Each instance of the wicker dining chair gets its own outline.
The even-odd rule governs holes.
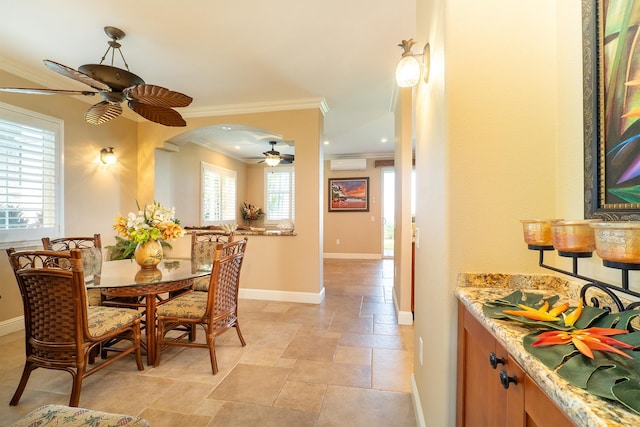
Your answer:
[[[83,379],[110,364],[133,353],[139,371],[143,369],[140,346],[140,314],[135,310],[101,306],[87,306],[82,255],[80,248],[62,252],[54,251],[20,251],[10,248],[7,252],[22,298],[24,311],[26,360],[21,380],[9,405],[17,406],[32,371],[38,368],[62,370],[71,373],[73,382],[69,406],[78,406]],[[114,338],[131,341],[132,345],[89,369],[88,362],[90,354],[104,342]]]
[[[229,232],[221,230],[216,230],[212,231],[193,231],[191,235],[191,262],[197,265],[211,264],[214,254],[218,243],[228,243],[233,241],[234,237],[234,231]],[[195,279],[193,289],[197,291],[207,292],[209,285],[209,277],[206,276]]]
[[[244,239],[226,244],[218,243],[212,258],[213,264],[208,292],[191,292],[180,296],[158,307],[157,312],[157,325],[156,356],[154,367],[159,365],[163,347],[170,346],[199,347],[209,349],[211,365],[213,374],[217,374],[218,370],[215,349],[215,338],[231,328],[235,328],[242,346],[246,345],[239,326],[237,313],[239,278],[248,239]],[[199,343],[184,339],[187,334],[182,334],[178,337],[166,337],[167,333],[173,330],[189,329],[192,325],[199,325],[204,329],[206,336],[206,343]]]
[[[102,250],[100,234],[94,234],[93,237],[67,237],[52,239],[48,237],[41,238],[44,250],[61,251],[68,251],[75,248],[80,249],[82,253],[84,272],[85,277],[101,273],[102,259]],[[99,289],[88,289],[87,294],[87,301],[90,306],[94,306],[101,305],[102,301],[102,296]]]

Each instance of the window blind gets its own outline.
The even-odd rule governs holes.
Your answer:
[[[10,106],[0,105],[0,242],[24,241],[41,238],[45,235],[53,237],[59,235],[62,227],[61,218],[61,166],[60,162],[61,140],[61,123],[55,119],[42,118],[36,114]]]
[[[287,220],[292,221],[295,219],[295,175],[293,167],[280,167],[276,168],[265,168],[265,222],[272,222],[283,221]]]
[[[231,222],[236,222],[236,172],[203,162],[201,163],[202,195],[202,222],[206,224],[214,221]]]

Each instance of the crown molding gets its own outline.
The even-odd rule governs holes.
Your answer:
[[[242,114],[277,111],[310,109],[319,108],[324,116],[328,111],[328,104],[324,98],[304,98],[300,99],[266,102],[261,102],[238,104],[229,104],[217,106],[197,107],[188,107],[180,110],[184,118],[189,118],[238,114]]]

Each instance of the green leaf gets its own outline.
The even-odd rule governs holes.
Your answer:
[[[575,354],[580,354],[573,345],[569,344],[561,345],[532,347],[532,344],[539,339],[537,337],[540,332],[535,332],[524,337],[523,342],[524,348],[531,354],[536,357],[546,366],[553,371],[564,362],[568,358]]]
[[[594,325],[593,323],[597,320],[605,316],[609,313],[607,310],[590,306],[584,306],[581,314],[579,318],[574,325],[576,329],[585,329]]]
[[[626,381],[615,384],[612,388],[612,393],[617,400],[625,406],[636,413],[640,414],[640,382],[635,379]]]
[[[640,310],[628,310],[623,312],[615,313],[611,313],[604,316],[598,319],[592,326],[604,327],[605,328],[628,329],[630,322],[636,317],[640,316]]]

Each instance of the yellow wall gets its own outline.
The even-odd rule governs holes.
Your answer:
[[[169,128],[146,122],[139,124],[139,145],[138,162],[146,162],[138,164],[138,198],[153,198],[152,192],[155,186],[155,150],[163,147],[170,138],[186,131],[216,124],[246,125],[261,128],[282,135],[284,140],[295,140],[296,192],[295,221],[296,237],[250,237],[241,279],[241,288],[318,294],[322,290],[321,247],[321,206],[317,195],[321,190],[321,151],[320,144],[323,116],[319,109],[300,110],[190,118],[186,128]],[[264,178],[261,166],[248,166],[239,176],[246,174],[246,193],[239,193],[238,207],[246,199],[259,206],[264,206]],[[173,162],[175,174],[193,173],[177,165]],[[193,206],[199,206],[199,200],[192,197],[191,202]],[[190,212],[188,218],[194,217]],[[184,203],[190,202],[181,198]]]
[[[383,212],[381,184],[382,170],[374,166],[375,159],[367,159],[367,169],[362,171],[330,171],[330,161],[324,161],[324,167],[325,179],[323,183],[322,192],[324,224],[325,229],[324,238],[324,252],[327,257],[346,257],[379,258],[382,253],[382,220]],[[369,212],[328,212],[328,204],[329,196],[328,179],[360,178],[369,177]],[[336,240],[340,240],[340,244],[337,244]]]
[[[64,120],[64,207],[65,235],[70,236],[92,235],[97,232],[101,234],[103,245],[113,244],[115,233],[111,227],[114,217],[126,206],[135,206],[136,188],[136,169],[137,135],[135,122],[122,117],[101,126],[90,125],[84,122],[83,114],[92,104],[67,96],[46,96],[0,93],[0,102],[12,105]],[[0,323],[22,315],[22,305],[15,279],[5,256],[0,257]],[[118,158],[118,163],[108,168],[98,163],[99,149],[112,145]],[[37,87],[34,84],[11,74],[0,71],[0,79],[6,87]],[[101,99],[89,98],[94,103]]]
[[[412,324],[411,307],[411,279],[413,263],[411,242],[412,238],[411,195],[411,179],[413,159],[413,116],[412,112],[413,102],[412,88],[399,89],[396,105],[395,118],[395,149],[394,158],[395,180],[395,219],[394,242],[394,300],[397,310],[405,313],[399,313],[399,323],[404,324]]]
[[[581,130],[578,118],[582,110],[581,92],[576,90],[576,83],[581,81],[580,63],[567,62],[561,53],[572,52],[571,59],[580,51],[580,0],[507,2],[496,0],[418,0],[417,26],[419,43],[431,42],[432,70],[430,84],[419,87],[417,93],[416,169],[418,198],[416,223],[420,236],[420,246],[416,250],[416,291],[415,340],[421,338],[425,344],[423,365],[415,358],[414,379],[421,404],[420,411],[428,419],[428,425],[455,425],[456,312],[454,290],[458,272],[540,273],[536,253],[528,251],[523,241],[519,219],[546,218],[569,215],[581,217],[582,201],[567,192],[582,186],[582,172],[573,166],[581,163]],[[566,196],[571,200],[571,208],[562,201]]]

